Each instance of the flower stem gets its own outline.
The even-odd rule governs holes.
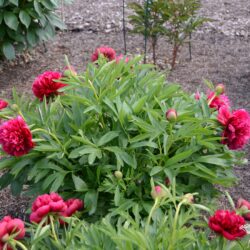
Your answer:
[[[184,199],[183,201],[181,201],[178,205],[176,210],[173,224],[173,228],[172,239],[170,245],[169,250],[174,250],[174,244],[176,236],[176,231],[177,223],[178,219],[181,206],[182,206],[185,201]]]
[[[28,250],[28,248],[23,244],[19,241],[15,241],[16,245],[18,245],[21,249],[26,250]]]
[[[159,198],[157,197],[155,200],[154,204],[149,214],[146,225],[145,229],[145,233],[147,236],[148,230],[152,216],[154,212],[157,207],[159,202]]]
[[[54,224],[54,221],[53,216],[50,215],[49,217],[51,225],[52,234],[56,242],[59,243],[58,239],[56,235]]]

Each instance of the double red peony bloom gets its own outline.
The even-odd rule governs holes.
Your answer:
[[[242,227],[246,224],[244,218],[239,215],[238,215],[233,211],[231,212],[227,210],[217,210],[213,216],[209,218],[209,222],[208,224],[211,230],[215,231],[216,233],[220,234],[224,237],[229,240],[235,240],[243,237],[247,234],[246,230]]]
[[[50,213],[51,213],[60,217],[68,217],[75,213],[77,210],[81,210],[84,206],[84,202],[78,199],[70,199],[66,201],[63,200],[61,196],[56,193],[52,193],[50,194],[46,194],[38,196],[32,205],[32,212],[30,216],[30,221],[33,222],[38,223],[45,217]]]
[[[0,110],[1,110],[7,107],[8,106],[8,102],[7,102],[2,99],[0,99]]]
[[[8,245],[8,238],[12,235],[16,234],[17,235],[13,238],[16,240],[19,240],[24,238],[25,234],[24,222],[22,220],[15,218],[13,219],[9,216],[5,216],[0,222],[0,249],[4,249],[11,250],[13,249]]]
[[[230,107],[230,103],[228,98],[227,96],[223,94],[218,95],[217,96],[215,92],[209,92],[207,96],[207,98],[209,105],[210,108],[216,108],[214,109],[218,110],[223,107],[228,107],[228,108]]]
[[[97,48],[94,53],[93,53],[91,58],[92,62],[94,62],[98,60],[100,54],[101,54],[109,61],[115,60],[116,58],[116,53],[114,49],[109,47],[99,47],[101,48]]]
[[[44,98],[44,97],[49,98],[61,94],[57,91],[61,88],[66,86],[68,85],[63,83],[57,82],[55,82],[55,80],[59,80],[62,76],[60,72],[47,71],[37,77],[33,83],[32,90],[35,96],[39,98],[41,102]]]
[[[224,127],[222,143],[227,144],[229,148],[233,150],[240,149],[247,143],[250,138],[250,116],[248,112],[246,110],[242,109],[237,110],[231,113],[228,108],[224,106],[219,109],[218,116],[218,120]]]
[[[21,116],[18,116],[17,118],[7,121],[1,124],[0,129],[0,144],[2,145],[2,149],[7,153],[13,156],[21,156],[28,153],[34,146],[34,144],[32,141],[32,135],[27,125]]]

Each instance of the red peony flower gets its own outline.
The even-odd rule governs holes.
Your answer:
[[[207,96],[207,98],[209,105],[210,108],[216,108],[214,109],[219,110],[220,108],[225,106],[229,108],[230,107],[230,103],[228,97],[226,95],[222,94],[218,96],[216,96],[215,92],[209,92]]]
[[[47,98],[55,96],[61,94],[57,91],[61,88],[68,85],[58,82],[53,81],[61,78],[62,77],[61,73],[57,72],[47,71],[37,77],[33,83],[32,90],[35,96],[37,97],[42,101],[44,97],[48,97]]]
[[[5,249],[12,250],[12,249],[8,244],[8,239],[11,235],[15,234],[17,235],[13,238],[16,240],[19,240],[24,238],[25,234],[24,222],[22,220],[15,218],[13,219],[9,216],[5,216],[0,222],[0,249]]]
[[[32,141],[32,135],[27,125],[21,116],[18,116],[17,118],[7,121],[1,124],[0,129],[0,144],[2,144],[2,147],[5,152],[13,156],[21,156],[28,153],[34,146],[34,144]]]
[[[68,217],[73,216],[71,215],[75,213],[75,212],[80,210],[83,209],[84,205],[83,201],[80,201],[82,200],[71,198],[73,199],[70,199],[66,201],[65,202],[65,203],[67,207],[64,213],[63,212],[63,216]]]
[[[223,137],[222,142],[223,144],[227,144],[229,148],[233,150],[237,149],[241,149],[248,141],[250,138],[250,117],[249,113],[245,110],[244,109],[240,109],[235,111],[231,114],[227,107],[223,107],[219,109],[218,116],[218,121],[224,126],[224,130],[222,134]]]
[[[8,106],[8,102],[7,102],[2,99],[0,99],[0,110],[1,110],[7,107]]]
[[[30,216],[30,221],[33,222],[38,223],[45,217],[50,213],[51,213],[55,214],[59,216],[65,212],[67,207],[64,201],[61,196],[56,193],[52,193],[50,194],[46,194],[38,196],[32,205],[32,212]]]
[[[240,198],[237,203],[237,208],[247,210],[245,211],[250,210],[250,202],[248,202],[248,201],[241,198]],[[243,214],[243,216],[246,220],[250,220],[250,212]]]
[[[224,237],[229,240],[236,240],[236,239],[244,237],[247,233],[245,229],[242,227],[246,224],[244,218],[239,215],[236,214],[235,211],[229,212],[231,211],[225,210],[217,210],[213,216],[209,218],[209,222],[208,224],[211,230],[215,231],[216,233],[220,234]]]
[[[106,59],[107,57],[108,61],[111,61],[116,59],[116,53],[114,49],[109,47],[99,47],[101,48],[97,48],[94,53],[93,53],[91,58],[92,62],[94,62],[98,60],[100,54],[102,54]]]

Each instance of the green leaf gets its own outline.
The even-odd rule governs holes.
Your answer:
[[[9,2],[14,4],[14,5],[18,6],[18,0],[9,0]]]
[[[27,12],[23,10],[21,10],[19,14],[19,17],[21,21],[26,27],[27,28],[28,28],[31,22],[31,19]]]
[[[193,151],[192,150],[189,150],[185,151],[181,153],[177,154],[171,158],[167,160],[166,165],[170,166],[174,164],[184,160],[190,157],[193,153]]]
[[[16,31],[18,27],[18,20],[16,16],[16,15],[11,12],[5,12],[4,15],[4,20],[7,26],[12,29]]]
[[[51,186],[50,191],[51,192],[57,192],[62,185],[63,187],[63,183],[65,176],[66,175],[59,173],[57,173],[57,176]]]
[[[120,202],[120,191],[119,186],[117,186],[115,191],[114,200],[115,206],[118,206]]]
[[[3,53],[5,57],[9,60],[11,60],[15,58],[15,50],[12,44],[8,42],[4,42],[6,43],[3,43],[2,48]]]
[[[114,139],[115,138],[119,136],[119,132],[117,131],[111,131],[107,133],[98,140],[97,144],[98,146],[102,146],[107,143]]]
[[[94,214],[96,210],[97,206],[98,196],[98,192],[97,192],[94,190],[89,190],[86,194],[84,199],[84,203],[86,207],[86,208],[89,212],[88,211],[89,215],[90,215]]]
[[[88,190],[88,186],[87,185],[81,178],[77,176],[72,174],[72,178],[75,186],[76,191],[83,192],[87,191]]]
[[[6,0],[0,0],[0,7],[3,6],[3,5],[5,1]]]
[[[30,46],[31,44],[32,48],[34,46],[38,43],[39,40],[35,32],[34,31],[29,29],[27,33],[27,40]]]
[[[163,167],[159,166],[156,166],[155,168],[154,166],[150,172],[150,176],[153,176],[157,174],[163,170]]]

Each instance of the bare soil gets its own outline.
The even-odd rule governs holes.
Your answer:
[[[184,46],[179,56],[176,68],[168,76],[168,81],[180,83],[186,90],[193,92],[198,89],[205,90],[203,79],[208,79],[216,83],[223,82],[226,86],[228,95],[234,108],[244,108],[250,111],[249,97],[250,93],[250,0],[202,0],[202,7],[199,13],[214,20],[206,24],[192,35],[192,60],[189,60],[188,45]],[[67,31],[59,32],[53,41],[49,41],[30,52],[19,57],[13,62],[0,62],[0,90],[2,98],[11,96],[11,90],[14,86],[19,92],[31,93],[31,86],[35,77],[46,70],[62,70],[64,66],[64,55],[67,55],[72,65],[79,71],[83,71],[94,49],[102,45],[112,46],[118,53],[123,53],[122,14],[122,1],[112,0],[75,0],[73,4],[63,8],[63,17],[68,27]],[[9,190],[6,189],[0,192],[0,218],[6,214],[17,215],[23,215],[28,203],[27,199],[21,197],[17,198],[11,196]],[[250,200],[250,177],[249,164],[242,167],[236,167],[235,172],[239,179],[238,185],[229,190],[235,200],[240,197]],[[128,54],[135,55],[143,52],[143,37],[127,33],[127,46]],[[159,42],[157,54],[159,65],[168,71],[167,63],[171,52],[168,43],[162,38]],[[249,146],[246,150],[248,160],[250,157]],[[149,61],[151,61],[151,52],[149,47]],[[126,16],[131,12],[126,8]],[[132,27],[127,23],[127,31]]]

